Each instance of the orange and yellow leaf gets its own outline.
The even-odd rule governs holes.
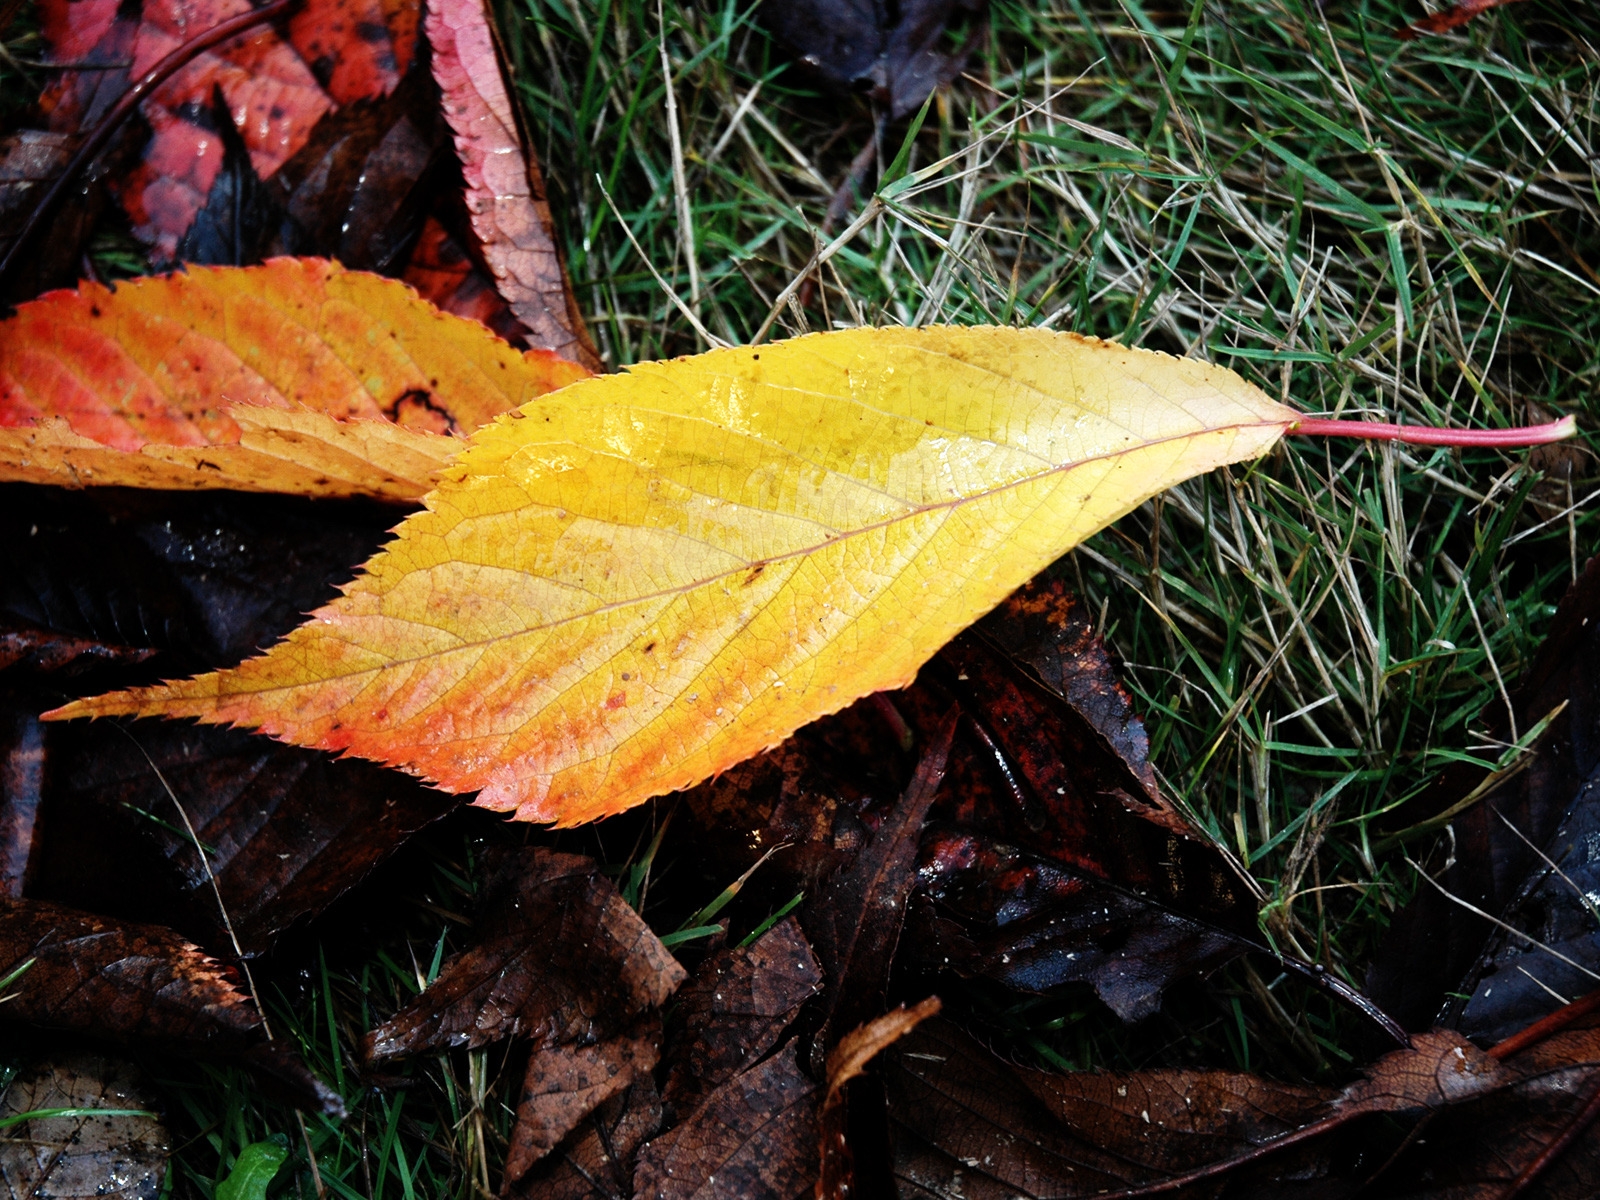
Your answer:
[[[523,405],[478,432],[364,575],[271,651],[232,670],[70,704],[51,716],[157,714],[252,726],[294,743],[376,758],[525,818],[574,824],[698,782],[872,691],[904,685],[944,642],[1073,545],[1177,481],[1268,450],[1298,417],[1225,369],[1071,335],[1032,330],[943,328],[839,331],[768,346],[724,350],[586,380]]]
[[[228,488],[327,496],[366,495],[414,501],[428,489],[432,474],[461,444],[450,434],[470,431],[503,411],[588,374],[546,352],[520,353],[473,322],[440,313],[400,283],[317,259],[279,259],[252,269],[190,267],[188,272],[48,294],[0,324],[0,481],[174,488]]]

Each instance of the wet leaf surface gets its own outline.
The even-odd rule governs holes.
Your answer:
[[[436,982],[396,1015],[366,1036],[365,1055],[372,1061],[448,1047],[475,1047],[512,1036],[528,1037],[537,1045],[581,1044],[622,1034],[644,1013],[660,1007],[684,980],[686,973],[590,859],[539,847],[508,855],[484,890],[478,944],[447,964]]]
[[[642,1200],[794,1200],[811,1194],[817,1174],[817,1139],[816,1110],[820,1089],[798,1066],[794,1042],[718,1087],[676,1126],[648,1143],[640,1153],[634,1180],[634,1195]]]
[[[572,1135],[551,1155],[505,1189],[506,1197],[524,1200],[613,1200],[633,1196],[634,1163],[639,1150],[660,1127],[663,1108],[652,1077],[645,1073],[586,1117]]]
[[[219,952],[232,944],[218,914],[213,878],[231,919],[233,934],[247,956],[264,952],[287,930],[319,914],[362,880],[410,837],[457,806],[457,801],[405,778],[359,763],[267,743],[238,731],[138,723],[126,731],[113,726],[91,727],[51,740],[49,751],[58,765],[53,772],[51,802],[60,815],[106,823],[162,864],[179,904],[182,927]],[[207,853],[209,874],[183,820],[184,814]]]
[[[660,1057],[662,1034],[660,1016],[652,1013],[618,1036],[586,1044],[563,1043],[535,1046],[530,1056],[516,1110],[516,1118],[505,1163],[505,1179],[515,1183],[604,1102],[637,1081],[648,1078]]]
[[[842,1035],[881,1014],[886,1007],[890,976],[917,870],[917,849],[924,821],[944,780],[956,722],[953,712],[933,737],[903,797],[848,865],[835,874],[803,908],[801,921],[828,980],[819,1030],[811,1049],[812,1066],[821,1074],[828,1054]]]
[[[689,1111],[706,1093],[767,1054],[796,1019],[802,1006],[823,988],[822,970],[795,917],[780,921],[749,946],[726,947],[707,957],[677,994],[668,1015],[669,1044],[666,1059],[665,1101],[678,1112]]]
[[[257,177],[267,180],[304,145],[322,116],[340,105],[383,96],[395,88],[416,51],[416,10],[407,4],[384,5],[375,0],[309,0],[289,21],[286,33],[266,25],[201,54],[155,91],[141,108],[151,131],[141,164],[117,183],[122,203],[156,264],[169,263],[210,196],[223,164],[221,155],[207,152],[220,135],[213,94],[220,89]],[[70,70],[62,73],[41,101],[55,132],[73,132],[93,124],[125,86],[186,40],[247,9],[244,0],[151,0],[138,10],[94,0],[50,0],[40,6],[44,33],[57,59],[78,64],[132,64],[107,70]]]
[[[81,1051],[57,1054],[28,1064],[10,1083],[0,1101],[0,1120],[7,1122],[0,1143],[0,1196],[7,1200],[156,1200],[165,1180],[172,1139],[156,1113],[161,1105],[130,1063]],[[62,1115],[16,1120],[23,1114],[69,1109]]]

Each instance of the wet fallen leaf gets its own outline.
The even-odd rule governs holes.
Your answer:
[[[82,669],[109,664],[137,664],[150,658],[157,652],[148,648],[121,646],[41,628],[0,614],[0,671],[16,668],[22,671],[51,672],[69,669]]]
[[[212,96],[219,88],[259,178],[268,179],[306,143],[320,117],[340,105],[385,95],[397,85],[415,52],[417,11],[413,5],[372,0],[308,0],[288,21],[287,38],[266,25],[198,55],[151,95],[141,107],[152,133],[141,164],[118,184],[124,207],[157,265],[172,262],[195,217],[205,205],[221,165],[221,156],[210,151],[215,138]],[[48,0],[39,7],[43,31],[57,59],[87,68],[64,71],[42,98],[53,131],[71,133],[98,120],[109,99],[186,40],[249,8],[244,0],[153,0],[135,9],[92,0]]]
[[[504,299],[495,288],[493,278],[473,262],[457,239],[435,215],[428,218],[419,235],[403,276],[405,282],[417,289],[420,296],[443,311],[477,321],[509,341],[524,334],[523,328]]]
[[[659,1129],[662,1117],[661,1101],[651,1077],[647,1072],[598,1107],[554,1153],[504,1189],[506,1197],[530,1200],[612,1200],[633,1195],[635,1157],[647,1139]]]
[[[426,26],[446,118],[453,131],[466,187],[466,205],[484,259],[498,289],[526,333],[528,344],[549,349],[593,372],[600,364],[566,277],[539,166],[520,131],[500,63],[490,14],[483,0],[428,0]]]
[[[1459,0],[1438,11],[1422,18],[1399,31],[1399,36],[1404,39],[1412,39],[1428,34],[1440,34],[1463,26],[1479,15],[1507,4],[1520,2],[1520,0]]]
[[[1561,1004],[1546,988],[1568,998],[1595,986],[1585,970],[1600,972],[1600,949],[1593,944],[1590,904],[1546,865],[1554,860],[1569,877],[1593,870],[1580,835],[1600,821],[1596,774],[1600,767],[1600,559],[1592,559],[1563,598],[1543,646],[1512,700],[1522,732],[1555,713],[1536,749],[1516,759],[1500,777],[1466,764],[1446,771],[1431,789],[1395,812],[1385,833],[1402,840],[1436,875],[1438,888],[1422,884],[1409,906],[1397,913],[1368,973],[1368,989],[1410,1029],[1438,1021],[1478,1036],[1501,1038]],[[1491,918],[1505,918],[1578,964],[1566,963],[1522,939],[1498,934]],[[1510,741],[1504,708],[1486,714],[1491,738]]]
[[[1385,1168],[1385,1158],[1406,1144],[1365,1126],[1361,1152],[1333,1140],[1348,1125],[1375,1114],[1431,1118],[1526,1082],[1535,1088],[1562,1086],[1546,1072],[1504,1066],[1457,1036],[1443,1031],[1419,1035],[1412,1047],[1386,1054],[1344,1090],[1283,1085],[1239,1073],[1177,1070],[1051,1074],[1005,1064],[946,1023],[925,1022],[886,1056],[886,1076],[901,1194],[980,1197],[1213,1194],[1226,1176],[1232,1196],[1302,1195],[1342,1194]],[[1390,1194],[1377,1188],[1359,1194]]]
[[[987,9],[986,0],[904,0],[896,5],[859,0],[764,0],[759,17],[780,43],[825,84],[838,92],[866,92],[896,119],[916,110],[934,89],[950,82],[963,70],[972,41],[953,50],[948,48],[950,28],[958,19],[977,21]]]
[[[1298,418],[1226,370],[1045,330],[952,329],[838,331],[771,346],[720,351],[583,382],[481,429],[391,545],[348,590],[268,654],[229,672],[69,705],[57,717],[136,712],[251,725],[289,741],[379,759],[523,818],[574,824],[688,785],[780,741],[800,725],[874,691],[903,685],[941,644],[1078,541],[1182,477],[1266,451]]]
[[[370,765],[276,745],[232,731],[169,725],[143,725],[130,730],[85,728],[78,737],[51,737],[50,812],[74,825],[92,821],[117,830],[127,853],[149,846],[175,891],[182,928],[217,950],[230,949],[235,938],[246,956],[264,952],[289,928],[316,916],[359,883],[413,835],[454,808],[455,800]],[[217,905],[218,891],[230,917],[231,932],[222,926]],[[208,848],[203,862],[193,840]],[[156,886],[146,865],[146,888]]]
[[[817,1170],[816,1112],[819,1088],[798,1067],[794,1042],[718,1087],[675,1127],[650,1141],[639,1153],[632,1194],[640,1200],[795,1200],[812,1193]]]
[[[521,1179],[535,1163],[544,1157],[604,1102],[641,1078],[647,1078],[659,1060],[662,1036],[660,1016],[653,1012],[621,1035],[585,1044],[565,1043],[536,1046],[531,1053],[519,1099],[504,1171],[508,1184]]]
[[[537,1045],[581,1045],[623,1034],[644,1014],[660,1007],[686,977],[683,969],[589,858],[531,847],[508,857],[485,888],[478,944],[446,964],[438,979],[410,1004],[366,1036],[366,1057],[379,1060],[449,1047],[475,1047],[512,1036],[531,1038]]]
[[[188,1053],[239,1058],[266,1074],[292,1102],[315,1111],[343,1113],[342,1101],[311,1076],[288,1047],[267,1038],[259,1010],[219,963],[170,930],[158,926],[121,923],[39,900],[0,900],[0,978],[9,979],[0,1018],[121,1041],[154,1044]]]
[[[148,1088],[129,1063],[81,1051],[50,1056],[25,1067],[6,1089],[0,1107],[4,1133],[0,1140],[0,1196],[7,1200],[157,1200],[166,1179],[171,1140]]]
[[[126,282],[114,291],[92,284],[32,301],[0,325],[0,479],[47,483],[238,489],[415,499],[428,489],[432,475],[458,446],[440,435],[472,430],[496,414],[581,376],[584,372],[544,352],[517,353],[479,326],[439,313],[397,283],[318,260],[280,260],[253,269],[204,269]]]
[[[1127,1022],[1140,1021],[1158,1011],[1164,990],[1175,980],[1212,969],[1260,945],[1239,932],[1173,910],[1148,897],[979,834],[936,827],[925,836],[919,868],[920,890],[908,919],[907,953],[930,970],[949,969],[962,975],[989,977],[1023,992],[1046,993],[1070,983],[1089,983],[1103,1002]]]
[[[439,184],[453,171],[448,131],[438,111],[438,97],[425,63],[418,61],[388,97],[347,105],[320,120],[307,143],[265,184],[279,217],[263,234],[262,254],[308,255],[332,258],[351,268],[397,275],[432,205]]]
[[[23,706],[9,703],[0,706],[0,898],[19,899],[25,894],[33,878],[36,834],[43,789],[45,756],[43,728],[33,713]]]
[[[691,1110],[704,1095],[767,1054],[793,1023],[803,1004],[822,989],[822,969],[794,917],[779,922],[751,945],[724,948],[705,959],[677,995],[669,1014],[665,1102],[679,1112]]]
[[[923,823],[943,782],[956,723],[953,712],[931,740],[904,796],[884,820],[870,841],[802,908],[802,922],[823,966],[827,981],[821,1026],[811,1046],[812,1066],[820,1074],[842,1035],[882,1014],[887,1005],[888,984],[912,888],[916,882],[917,850]]]
[[[816,1195],[819,1200],[846,1200],[857,1192],[853,1158],[848,1138],[849,1118],[846,1093],[851,1083],[860,1078],[871,1060],[942,1009],[938,997],[930,997],[910,1009],[902,1005],[847,1033],[828,1056],[826,1066],[826,1089],[818,1116],[820,1151],[820,1164]]]

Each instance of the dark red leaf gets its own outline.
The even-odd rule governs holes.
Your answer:
[[[121,646],[41,628],[0,613],[0,671],[15,667],[25,671],[50,672],[72,667],[80,669],[107,664],[135,665],[152,658],[157,651],[147,648]]]
[[[447,312],[478,321],[509,341],[523,336],[524,329],[495,287],[492,276],[476,265],[436,215],[430,216],[422,228],[403,277],[425,299]]]
[[[1488,11],[1519,0],[1459,0],[1445,8],[1420,19],[1399,31],[1399,37],[1409,40],[1427,34],[1439,34],[1461,27],[1474,18]]]
[[[448,1047],[476,1047],[511,1036],[529,1037],[538,1045],[582,1044],[622,1034],[643,1014],[662,1005],[684,979],[686,973],[590,858],[530,847],[508,857],[485,888],[478,944],[449,962],[434,985],[367,1037],[364,1050],[369,1059],[378,1060]]]
[[[680,1113],[691,1109],[705,1094],[765,1055],[780,1039],[807,1000],[822,989],[822,971],[796,920],[791,916],[776,924],[752,945],[725,948],[706,958],[678,994],[668,1017],[669,1040],[665,1100]]]
[[[338,106],[385,95],[398,84],[415,51],[416,11],[412,6],[375,0],[310,0],[290,19],[287,40],[271,27],[249,32],[199,55],[158,89],[141,107],[152,133],[142,164],[118,184],[122,199],[138,235],[150,245],[155,261],[170,261],[206,200],[222,164],[212,114],[212,93],[219,87],[258,177],[268,179],[304,145],[321,116]],[[74,63],[132,62],[128,69],[64,71],[42,103],[56,132],[74,132],[96,121],[126,84],[185,41],[248,9],[247,0],[148,0],[139,11],[102,0],[51,0],[41,6],[41,24],[56,57]]]
[[[819,1088],[799,1070],[794,1042],[780,1052],[734,1077],[711,1093],[699,1107],[674,1128],[651,1141],[639,1154],[632,1191],[637,1200],[793,1200],[811,1194],[817,1174],[817,1136],[816,1113]]]

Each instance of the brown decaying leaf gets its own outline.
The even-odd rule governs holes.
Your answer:
[[[546,348],[592,371],[600,364],[567,281],[538,164],[521,135],[502,72],[489,13],[483,0],[428,0],[426,27],[433,54],[433,72],[442,93],[445,116],[452,128],[466,186],[466,202],[483,255],[500,292],[527,333],[528,344]]]
[[[938,1014],[942,1006],[938,997],[930,997],[910,1008],[903,1005],[856,1028],[842,1038],[828,1057],[826,1069],[826,1090],[818,1115],[820,1160],[816,1200],[848,1200],[856,1191],[853,1157],[848,1140],[847,1086],[862,1075],[868,1064],[884,1050],[911,1032],[918,1024]]]
[[[170,1152],[170,1136],[154,1111],[158,1106],[131,1064],[90,1053],[74,1052],[29,1064],[10,1084],[0,1102],[0,1119],[50,1109],[121,1110],[120,1115],[72,1115],[37,1117],[7,1126],[0,1142],[0,1200],[155,1200],[161,1193]]]
[[[144,723],[128,731],[113,727],[85,729],[77,736],[51,736],[53,811],[120,829],[130,846],[153,846],[181,897],[184,928],[217,950],[230,950],[235,937],[245,955],[264,953],[287,928],[316,915],[355,886],[414,833],[457,807],[457,800],[370,765],[268,743],[236,731]],[[203,863],[173,805],[179,805],[209,854]],[[220,924],[213,880],[230,915],[232,936]]]
[[[0,905],[0,978],[33,961],[8,990],[11,996],[0,1009],[0,1017],[117,1038],[165,1042],[193,1051],[238,1052],[256,1045],[262,1036],[262,1020],[256,1006],[219,963],[171,931],[157,926],[126,925],[40,901],[12,900]]]
[[[821,1073],[826,1057],[843,1034],[881,1014],[909,898],[916,879],[918,841],[924,820],[943,782],[956,723],[952,712],[933,736],[905,794],[864,847],[803,906],[801,920],[829,981],[823,1008],[821,1029],[811,1043],[812,1064]]]
[[[503,1190],[508,1200],[617,1200],[632,1197],[636,1153],[661,1126],[662,1104],[651,1076],[647,1072],[595,1109],[558,1150]]]
[[[1591,559],[1561,602],[1543,646],[1513,698],[1518,729],[1524,732],[1565,703],[1523,769],[1458,812],[1452,811],[1484,788],[1486,772],[1466,765],[1446,770],[1433,787],[1394,813],[1386,832],[1393,837],[1416,825],[1435,847],[1407,836],[1407,845],[1435,875],[1442,890],[1425,885],[1395,918],[1368,971],[1371,994],[1409,1028],[1462,1022],[1464,1006],[1473,1011],[1468,1033],[1498,1040],[1561,1003],[1517,968],[1521,965],[1566,997],[1588,989],[1593,980],[1542,951],[1497,936],[1492,921],[1447,898],[1444,892],[1494,917],[1511,916],[1532,934],[1593,970],[1600,969],[1600,956],[1587,941],[1593,922],[1576,895],[1574,910],[1561,899],[1566,886],[1558,876],[1541,885],[1548,868],[1542,853],[1566,868],[1584,869],[1588,855],[1574,838],[1597,820],[1596,772],[1600,770],[1600,558]],[[1505,710],[1498,706],[1487,713],[1489,738],[1510,740]],[[1470,1002],[1450,998],[1448,992],[1473,996]],[[1450,836],[1437,832],[1448,819]],[[1510,911],[1521,895],[1523,910]]]
[[[579,1044],[623,1033],[644,1012],[660,1007],[686,977],[682,967],[589,858],[530,847],[508,857],[485,888],[479,943],[450,962],[431,987],[365,1038],[366,1057],[378,1060],[448,1047],[474,1047],[511,1036],[529,1037],[538,1045]]]
[[[1383,1056],[1346,1089],[1284,1085],[1238,1073],[1178,1070],[1052,1074],[1006,1064],[944,1022],[923,1024],[884,1058],[901,1196],[1042,1197],[1149,1195],[1268,1197],[1406,1197],[1412,1200],[1499,1200],[1512,1195],[1584,1200],[1600,1177],[1600,1138],[1589,1124],[1600,1075],[1600,1031],[1590,1028],[1563,1031],[1500,1061],[1445,1030],[1418,1035],[1412,1047]],[[1379,1114],[1395,1119],[1384,1125],[1365,1120]]]
[[[807,1001],[823,988],[822,970],[795,917],[786,917],[749,946],[726,947],[707,957],[677,994],[668,1016],[669,1042],[664,1101],[679,1113],[689,1111],[704,1095],[739,1071],[762,1058],[779,1040]]]
[[[534,1047],[526,1069],[504,1169],[505,1180],[510,1184],[520,1179],[601,1104],[637,1080],[648,1076],[659,1061],[662,1037],[660,1014],[650,1013],[621,1035],[586,1044],[562,1044]]]
[[[791,1044],[712,1091],[698,1108],[676,1126],[648,1143],[640,1153],[632,1187],[635,1200],[796,1200],[813,1192],[817,1168],[816,1109],[819,1087],[798,1068],[796,1043]]]

